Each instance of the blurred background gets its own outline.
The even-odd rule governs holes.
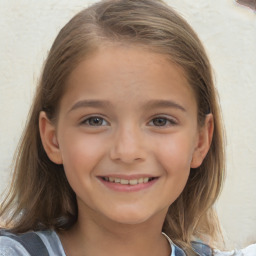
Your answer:
[[[218,202],[217,207],[224,233],[227,249],[240,248],[256,242],[256,113],[256,13],[248,1],[238,1],[239,3],[246,2],[249,8],[231,0],[170,0],[165,1],[180,13],[193,27],[203,42],[213,65],[216,83],[219,93],[227,135],[227,176],[225,186]],[[23,129],[43,63],[54,39],[59,31],[74,14],[95,1],[91,0],[46,0],[42,1],[28,0],[0,0],[0,142],[0,193],[4,192],[10,180],[11,165],[13,155]]]

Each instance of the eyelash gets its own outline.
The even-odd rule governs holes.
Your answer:
[[[82,121],[81,124],[84,125],[94,127],[99,127],[108,125],[108,123],[103,117],[97,116],[92,116],[90,117],[89,117]],[[97,119],[101,121],[101,122],[105,122],[105,123],[103,126],[102,123],[99,125],[91,125],[90,122],[91,120],[95,119],[93,120]]]
[[[177,125],[177,121],[176,121],[173,119],[168,118],[159,116],[152,119],[149,123],[150,126],[161,127],[166,127],[173,126]],[[81,124],[84,125],[92,127],[96,127],[107,126],[109,124],[103,117],[97,116],[91,116],[82,121]],[[90,124],[90,120],[91,122],[94,118],[94,122],[97,118],[100,123],[100,125],[94,125]],[[158,120],[164,121],[164,124],[162,125],[157,125],[153,122],[157,120],[160,121]],[[151,124],[152,123],[154,124]]]
[[[154,123],[154,121],[159,120],[164,120],[165,124],[164,122],[164,125],[157,125],[153,124],[152,126],[159,127],[166,127],[173,126],[177,125],[177,121],[176,121],[173,119],[168,118],[159,116],[160,117],[156,117],[152,119],[149,123]]]

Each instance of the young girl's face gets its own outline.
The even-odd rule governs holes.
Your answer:
[[[163,55],[157,54],[138,47],[108,46],[100,49],[78,65],[67,80],[67,89],[61,101],[59,114],[56,126],[52,125],[42,112],[40,118],[41,136],[46,150],[50,159],[56,163],[63,164],[68,181],[76,194],[79,210],[79,216],[85,216],[91,213],[95,216],[121,223],[136,224],[148,221],[154,217],[159,216],[164,217],[169,207],[181,193],[187,181],[190,169],[200,165],[209,147],[210,129],[209,118],[204,128],[199,128],[197,122],[197,106],[194,94],[183,73],[181,68],[171,62]]]

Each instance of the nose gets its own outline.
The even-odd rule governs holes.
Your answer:
[[[118,130],[115,134],[110,151],[110,158],[115,161],[124,162],[122,163],[130,164],[141,161],[145,160],[146,155],[146,151],[144,143],[143,135],[139,128],[131,127],[123,127]]]

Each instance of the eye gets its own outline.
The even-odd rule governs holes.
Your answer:
[[[165,126],[173,126],[177,124],[177,122],[175,120],[163,117],[157,117],[153,119],[152,119],[149,124],[152,126],[164,127]]]
[[[82,122],[81,124],[89,126],[104,126],[108,125],[107,121],[104,118],[96,116],[92,116],[94,117],[90,117],[88,118],[83,121]]]

